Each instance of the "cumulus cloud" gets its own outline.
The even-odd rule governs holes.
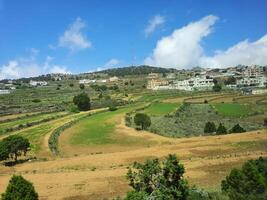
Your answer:
[[[218,17],[213,15],[209,15],[195,22],[193,22],[179,29],[174,30],[172,34],[166,37],[161,38],[157,43],[155,48],[150,56],[147,57],[144,61],[145,64],[163,67],[190,68],[197,66],[208,67],[224,67],[235,66],[239,64],[248,65],[258,64],[259,65],[267,65],[267,35],[265,35],[261,38],[255,41],[244,40],[225,50],[218,50],[214,52],[212,56],[207,56],[201,44],[204,38],[208,36],[212,32],[214,24],[218,19]]]
[[[67,48],[72,51],[76,51],[89,48],[93,45],[91,43],[82,32],[85,27],[86,27],[86,23],[80,18],[79,17],[71,24],[70,24],[68,28],[64,33],[59,39],[58,44],[59,47],[63,47]]]
[[[157,15],[155,16],[151,19],[150,19],[146,28],[145,27],[145,31],[144,31],[146,36],[148,36],[153,33],[156,29],[157,28],[161,25],[165,23],[165,17],[160,15]]]
[[[25,57],[12,60],[0,67],[0,80],[5,79],[15,79],[25,77],[32,77],[50,73],[71,73],[67,68],[66,66],[54,65],[56,64],[51,63],[52,58],[51,57],[47,57],[44,62],[40,64],[36,62],[35,56],[31,55],[29,57]]]
[[[210,34],[212,30],[212,27],[218,18],[214,15],[210,15],[205,17],[198,21],[189,24],[179,29],[174,30],[170,36],[164,37],[158,41],[156,47],[153,51],[152,55],[145,59],[145,64],[165,67],[188,68],[197,65],[199,59],[203,54],[203,49],[200,44],[202,39]]]
[[[262,65],[266,65],[267,63],[267,34],[266,34],[258,40],[253,42],[250,42],[247,40],[242,41],[224,51],[217,51],[214,56],[204,56],[200,59],[199,64],[200,66],[223,67],[235,66],[240,64],[247,65],[255,65],[253,64]]]

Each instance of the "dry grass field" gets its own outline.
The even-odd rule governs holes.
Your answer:
[[[240,167],[245,161],[263,156],[267,156],[267,129],[237,134],[232,134],[216,136],[203,136],[184,138],[170,138],[144,131],[138,131],[132,128],[125,126],[124,118],[126,112],[136,109],[136,105],[132,105],[112,112],[109,111],[96,114],[82,120],[78,123],[67,129],[62,133],[59,139],[60,156],[56,156],[49,152],[48,143],[48,139],[54,129],[70,121],[87,113],[72,114],[58,119],[12,133],[13,134],[19,134],[29,138],[31,142],[35,145],[35,150],[30,153],[40,159],[30,161],[10,167],[0,166],[0,193],[4,192],[10,178],[14,174],[20,174],[33,183],[42,200],[72,199],[79,200],[101,200],[105,198],[111,199],[117,196],[123,196],[130,190],[126,178],[127,168],[135,161],[142,162],[150,158],[162,158],[169,154],[176,154],[185,166],[186,172],[185,176],[191,185],[196,185],[201,188],[209,190],[219,190],[221,181],[230,171],[234,167]],[[177,98],[165,99],[162,102],[177,103],[181,103],[186,99],[182,96]],[[265,114],[256,117],[250,116],[257,122],[267,115]],[[209,98],[216,99],[224,97],[218,96],[209,96]],[[241,101],[251,101],[251,99],[243,97]],[[204,97],[199,97],[196,101],[203,101]],[[234,97],[225,96],[226,100]],[[139,104],[140,107],[145,104]]]

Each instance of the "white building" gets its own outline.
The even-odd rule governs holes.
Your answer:
[[[253,95],[264,94],[266,94],[267,93],[267,89],[253,89],[252,92]]]
[[[111,77],[109,78],[109,82],[115,82],[119,81],[119,78],[116,76]]]
[[[8,90],[0,90],[0,95],[5,94],[9,94],[11,92]]]
[[[45,81],[36,81],[30,80],[29,84],[32,86],[46,86],[48,83]]]
[[[97,80],[83,79],[81,80],[79,80],[79,84],[84,84],[95,83],[96,81]]]
[[[174,84],[174,89],[184,90],[188,91],[199,90],[207,90],[212,89],[213,85],[214,87],[213,79],[208,78],[204,78],[196,77],[197,78],[192,78],[187,80],[179,81],[175,81]]]
[[[236,82],[237,87],[246,87],[250,86],[261,87],[265,87],[267,84],[267,78],[263,76],[261,77],[254,77],[256,78],[245,77],[241,79],[238,79]]]
[[[248,66],[243,72],[243,76],[248,77],[258,77],[263,75],[263,68],[262,66],[254,65],[252,66]]]

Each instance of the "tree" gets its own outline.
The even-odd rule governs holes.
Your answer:
[[[38,200],[38,195],[35,190],[32,183],[26,180],[21,176],[19,176],[13,175],[13,176],[9,182],[9,184],[4,194],[2,194],[2,200]]]
[[[213,91],[218,92],[220,92],[222,88],[221,85],[217,84],[219,83],[214,83],[216,84],[213,86]]]
[[[3,139],[0,143],[0,160],[5,160],[9,158],[14,158],[15,162],[17,161],[17,157],[23,154],[25,156],[28,150],[29,150],[30,144],[28,140],[29,139],[24,138],[21,136],[15,135],[13,135]]]
[[[222,123],[220,123],[216,131],[216,134],[221,135],[222,134],[226,134],[227,133],[227,129],[225,127]]]
[[[222,181],[221,186],[223,192],[228,195],[230,200],[263,200],[267,199],[267,158],[258,158],[260,159],[247,161],[242,167],[241,169],[233,169],[230,173],[226,178],[226,179]]]
[[[84,84],[80,84],[79,86],[81,90],[85,89],[85,85]]]
[[[264,125],[267,126],[267,118],[265,118],[264,121]]]
[[[72,83],[70,83],[69,86],[72,87],[75,85]]]
[[[130,186],[133,187],[134,191],[129,193],[128,194],[126,199],[129,200],[149,199],[166,200],[186,200],[189,192],[188,182],[183,178],[184,171],[185,173],[184,167],[179,161],[175,155],[169,155],[162,163],[157,159],[152,160],[148,160],[143,164],[138,163],[134,163],[133,169],[130,168],[127,174],[127,178],[130,182]]]
[[[141,129],[144,130],[148,128],[151,124],[151,120],[149,116],[143,113],[137,113],[134,118],[134,121],[137,126],[141,126]]]
[[[214,123],[215,122],[207,122],[205,125],[204,129],[204,133],[212,133],[216,132],[216,127]]]
[[[86,93],[81,93],[81,94],[74,96],[73,101],[74,104],[77,105],[78,109],[81,111],[85,111],[90,110],[91,106],[90,99]]]
[[[230,133],[240,133],[245,132],[247,131],[238,124],[236,124],[230,131]]]

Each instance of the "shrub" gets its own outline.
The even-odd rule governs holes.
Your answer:
[[[72,83],[70,83],[69,86],[72,87],[75,85]]]
[[[39,99],[33,99],[32,102],[37,103],[41,102],[41,100]]]
[[[221,85],[220,86],[217,82],[213,87],[213,91],[218,92],[220,92],[222,88]]]
[[[84,84],[80,84],[79,86],[81,90],[85,89],[85,85]]]
[[[245,132],[247,131],[238,124],[236,124],[230,131],[230,133],[240,133]]]
[[[267,199],[267,158],[258,158],[260,159],[247,161],[242,167],[241,169],[233,169],[230,173],[226,178],[226,179],[222,181],[221,186],[222,191],[227,194],[230,200],[262,200]]]
[[[2,200],[38,200],[38,195],[35,190],[31,182],[30,182],[26,180],[21,176],[19,176],[13,175],[13,176],[9,182],[9,184],[4,194],[2,194]]]
[[[265,118],[264,121],[264,125],[267,126],[267,118]]]
[[[221,135],[222,134],[226,134],[227,133],[227,129],[225,127],[222,123],[220,123],[216,131],[216,134]]]
[[[183,177],[184,171],[185,173],[184,167],[179,161],[175,155],[169,155],[162,163],[158,159],[148,160],[143,164],[139,163],[134,163],[132,168],[130,168],[127,174],[127,178],[129,181],[129,185],[135,190],[127,194],[126,200],[132,200],[155,199],[168,199],[183,200],[187,199],[189,191],[188,183]]]
[[[73,98],[73,102],[76,106],[77,104],[78,109],[81,111],[85,111],[90,110],[91,106],[90,99],[86,93],[82,93],[78,95]]]
[[[207,122],[205,125],[204,129],[204,133],[212,133],[216,132],[216,127],[214,123],[215,122]]]
[[[150,118],[147,114],[141,113],[137,113],[134,118],[134,121],[137,126],[141,126],[141,129],[144,130],[148,128],[148,126],[149,128],[151,124],[151,120]]]
[[[113,106],[109,106],[109,111],[116,111],[118,108],[116,106],[112,105]]]

